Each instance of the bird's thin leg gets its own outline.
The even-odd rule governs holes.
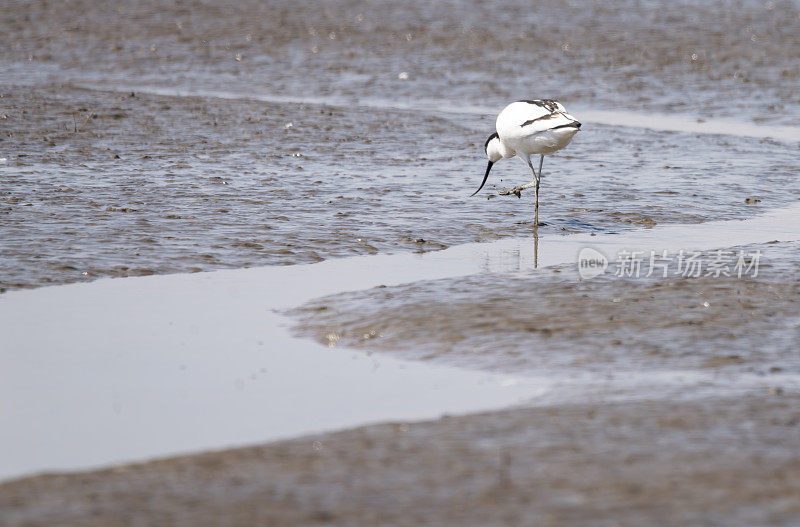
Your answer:
[[[540,155],[539,172],[538,176],[529,156],[520,156],[530,169],[533,176],[533,180],[531,183],[524,185],[515,187],[509,190],[504,190],[499,193],[501,195],[515,194],[519,198],[522,190],[534,188],[535,192],[534,226],[534,228],[538,228],[539,224],[538,219],[538,214],[539,200],[538,200],[540,181],[544,155]]]
[[[525,160],[531,171],[533,175],[534,179],[531,184],[525,186],[527,187],[534,186],[535,198],[534,221],[534,228],[538,228],[539,224],[538,220],[539,196],[539,190],[541,173],[543,161],[543,154],[540,158],[540,164],[539,173],[538,176],[531,162],[529,157],[526,157]]]
[[[534,222],[536,228],[539,224],[538,219],[539,197],[539,191],[540,181],[542,174],[542,169],[544,156],[543,153],[540,157],[539,168],[539,172],[537,176],[534,171],[535,181],[535,215]],[[531,165],[531,169],[533,172],[533,168]]]
[[[520,198],[521,196],[521,191],[531,188],[536,187],[538,182],[538,178],[535,170],[532,164],[528,155],[524,155],[518,154],[519,157],[525,162],[532,172],[533,178],[532,182],[524,185],[515,187],[511,189],[505,189],[499,192],[499,195],[509,195],[513,194]]]

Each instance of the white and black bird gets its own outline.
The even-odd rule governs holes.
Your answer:
[[[499,193],[504,195],[512,193],[520,197],[521,191],[533,187],[535,191],[535,212],[534,225],[538,227],[538,194],[544,156],[552,154],[568,145],[581,126],[580,122],[570,115],[559,102],[549,99],[514,101],[499,113],[496,122],[496,132],[489,136],[485,144],[485,152],[489,159],[485,175],[480,187],[472,196],[478,193],[483,187],[487,180],[493,164],[504,158],[518,157],[524,161],[533,174],[533,182]],[[534,168],[530,158],[535,154],[540,154],[538,175]]]

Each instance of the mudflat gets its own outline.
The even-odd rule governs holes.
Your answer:
[[[5,525],[254,525],[522,525],[794,525],[800,513],[800,460],[797,449],[800,433],[797,393],[763,392],[733,397],[710,397],[689,402],[668,400],[617,402],[596,401],[536,408],[525,408],[418,423],[390,423],[255,447],[176,458],[82,474],[40,476],[0,485],[0,504]]]
[[[651,116],[648,126],[585,125],[568,149],[545,161],[539,234],[619,233],[665,224],[753,218],[765,210],[796,202],[800,194],[796,143],[770,139],[769,126],[795,125],[800,114],[800,9],[795,2],[619,2],[403,2],[203,2],[39,1],[4,4],[0,38],[0,291],[118,277],[269,265],[291,265],[364,254],[437,250],[453,245],[533,235],[531,196],[504,198],[497,191],[528,181],[519,162],[499,163],[480,198],[469,199],[485,168],[482,146],[499,109],[511,99],[557,97],[580,119],[580,109],[635,111]],[[5,525],[699,525],[797,525],[800,521],[800,415],[797,242],[737,246],[721,238],[719,249],[763,252],[759,276],[615,277],[613,268],[594,280],[580,280],[573,265],[436,280],[345,293],[313,300],[288,312],[298,338],[316,339],[332,353],[364,352],[558,380],[547,396],[516,408],[414,423],[392,422],[237,449],[181,456],[87,472],[36,475],[0,483],[0,524]],[[658,125],[662,114],[675,114],[697,122],[722,118],[765,127],[763,138],[664,131]]]

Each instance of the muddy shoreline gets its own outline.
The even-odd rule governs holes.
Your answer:
[[[661,276],[661,268],[648,277],[645,263],[639,276],[621,276],[620,263],[614,261],[603,275],[582,281],[574,264],[512,274],[492,273],[363,290],[319,298],[289,311],[297,337],[312,338],[324,346],[388,353],[405,359],[439,362],[465,367],[511,373],[544,373],[555,376],[586,374],[623,376],[642,371],[733,371],[766,374],[800,371],[796,348],[800,336],[796,318],[800,279],[796,266],[800,248],[798,242],[773,243],[726,248],[732,254],[759,254],[758,276],[731,274],[730,264],[717,277],[704,271],[698,277],[677,275]],[[698,257],[712,262],[716,251],[707,251]]]
[[[114,277],[314,262],[338,257],[385,252],[437,250],[456,244],[530,235],[531,195],[519,200],[496,193],[529,177],[514,159],[496,167],[483,195],[468,199],[483,169],[479,142],[488,123],[480,116],[427,115],[409,110],[391,111],[192,97],[175,97],[87,89],[61,84],[31,91],[23,86],[5,86],[0,104],[3,120],[0,210],[3,219],[0,288],[13,289]],[[662,132],[596,125],[580,133],[572,149],[547,160],[542,195],[543,233],[615,232],[661,224],[744,218],[785,204],[800,195],[800,183],[793,175],[799,168],[794,146],[770,140]]]
[[[502,104],[505,100],[530,97],[532,91],[568,102],[582,101],[597,107],[690,113],[699,118],[728,116],[768,123],[793,124],[798,116],[797,80],[800,75],[800,6],[790,1],[763,2],[750,0],[733,5],[720,0],[701,5],[684,1],[664,6],[652,1],[628,1],[610,6],[600,1],[558,2],[533,6],[520,0],[502,3],[461,1],[434,5],[420,1],[399,5],[383,0],[364,2],[338,0],[319,6],[283,0],[268,3],[246,0],[233,5],[210,2],[189,7],[180,1],[158,2],[140,0],[119,5],[73,0],[56,4],[41,0],[5,5],[6,15],[0,23],[0,58],[8,64],[7,74],[37,84],[59,81],[131,81],[163,86],[189,85],[251,92],[254,87],[278,94],[318,96],[387,98],[402,100],[445,100],[452,104]]]
[[[603,525],[794,525],[800,514],[800,478],[798,393],[760,391],[732,398],[703,398],[690,402],[651,400],[608,404],[601,398],[581,404],[516,409],[419,423],[390,423],[249,448],[181,457],[87,473],[39,476],[0,484],[0,504],[5,525],[134,525],[158,523],[174,525],[251,525],[258,522],[273,525]]]
[[[492,116],[444,115],[414,110],[414,104],[496,108],[515,98],[552,97],[593,108],[673,113],[701,120],[722,116],[765,125],[796,122],[800,10],[792,2],[746,2],[733,9],[723,2],[700,6],[687,3],[666,11],[649,1],[610,7],[598,2],[499,7],[491,2],[433,6],[420,2],[398,7],[382,0],[366,4],[339,0],[322,10],[292,2],[187,5],[138,1],[114,7],[95,2],[14,2],[0,22],[0,157],[2,241],[0,289],[13,289],[113,277],[309,262],[357,254],[438,249],[461,243],[530,234],[530,198],[467,199],[483,172],[482,142],[492,130]],[[654,132],[618,127],[586,126],[571,147],[546,162],[542,207],[550,231],[620,230],[657,224],[747,217],[800,196],[796,146],[765,139]],[[526,170],[513,161],[496,167],[483,198],[527,180]],[[244,100],[129,94],[140,84],[179,91],[220,90]],[[258,93],[340,101],[336,107],[246,100]],[[347,107],[353,99],[400,104],[407,111]]]
[[[800,116],[800,6],[790,0],[664,4],[648,1],[604,2],[405,2],[335,0],[324,5],[291,1],[188,4],[142,0],[113,4],[93,0],[35,1],[4,4],[0,25],[0,292],[117,277],[308,263],[355,255],[424,251],[506,237],[531,237],[531,195],[519,200],[497,196],[498,190],[526,182],[529,175],[516,161],[497,166],[480,198],[468,199],[486,167],[482,147],[494,121],[473,108],[500,108],[510,100],[547,96],[595,110],[634,110],[646,115],[671,114],[698,122],[723,117],[750,124],[794,126]],[[796,243],[765,244],[763,274],[753,279],[578,280],[566,266],[513,277],[488,272],[458,280],[438,280],[343,294],[313,301],[294,310],[300,336],[335,345],[329,353],[365,352],[526,375],[556,374],[584,381],[583,389],[515,408],[417,423],[386,423],[244,448],[182,456],[88,472],[37,475],[0,483],[0,525],[594,525],[797,525],[800,520],[800,437]],[[584,127],[569,148],[546,161],[541,203],[542,233],[624,233],[663,224],[750,218],[800,198],[800,164],[796,142],[594,124]],[[709,376],[712,381],[625,384],[662,371]],[[226,98],[179,94],[224,91]],[[430,111],[437,107],[473,109],[462,113]],[[174,95],[136,92],[145,85]],[[279,102],[280,96],[319,102]]]

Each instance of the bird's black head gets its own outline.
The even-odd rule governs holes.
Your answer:
[[[470,196],[473,196],[481,190],[485,184],[487,180],[493,164],[503,157],[500,153],[500,140],[498,134],[495,132],[490,135],[487,139],[484,146],[485,152],[489,159],[487,168],[482,182],[478,190]]]
[[[499,139],[497,132],[493,132],[487,139],[484,146],[485,153],[488,155],[488,147],[490,143],[493,139],[497,138]]]

